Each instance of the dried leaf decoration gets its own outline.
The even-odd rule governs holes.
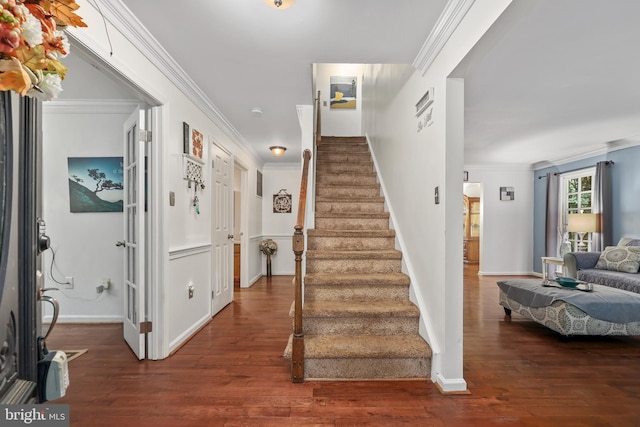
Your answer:
[[[76,12],[80,7],[75,0],[0,0],[0,66],[0,90],[11,90],[23,95],[34,97],[45,101],[55,99],[62,90],[62,81],[66,75],[67,69],[60,61],[69,54],[70,45],[66,34],[61,30],[67,27],[83,27],[87,26]]]
[[[32,70],[38,70],[45,69],[46,67],[44,47],[41,45],[28,49],[26,46],[22,46],[15,50],[15,55],[18,60],[25,66]]]
[[[21,95],[25,95],[31,87],[31,79],[24,69],[19,61],[15,58],[11,58],[4,60],[0,60],[0,90],[11,90]]]
[[[75,12],[79,7],[74,0],[47,0],[40,2],[43,6],[55,19],[58,25],[62,26],[83,27],[87,27],[82,18],[75,13]]]

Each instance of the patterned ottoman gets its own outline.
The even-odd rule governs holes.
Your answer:
[[[514,311],[567,337],[574,335],[640,335],[640,294],[600,285],[594,284],[592,292],[584,292],[576,289],[568,288],[544,287],[542,279],[514,279],[496,282],[500,288],[499,304],[503,306],[507,315]]]

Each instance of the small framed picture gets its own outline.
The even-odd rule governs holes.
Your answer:
[[[259,171],[257,171],[256,190],[256,196],[262,198],[263,193],[262,186],[263,177],[261,172]]]
[[[190,154],[190,137],[191,137],[189,124],[185,122],[183,122],[183,153],[186,154]]]
[[[503,201],[513,201],[515,196],[515,194],[514,187],[500,187],[500,200]]]
[[[191,136],[191,142],[189,154],[198,159],[201,160],[203,159],[203,134],[195,129],[193,129]]]

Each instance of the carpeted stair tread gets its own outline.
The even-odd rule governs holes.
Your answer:
[[[381,184],[375,183],[375,184],[355,182],[353,183],[337,183],[317,182],[315,187],[319,187],[329,189],[338,189],[351,188],[355,187],[360,188],[379,189]],[[326,197],[328,196],[323,196]]]
[[[390,229],[382,230],[342,230],[320,229],[308,229],[307,232],[308,236],[319,237],[390,237],[395,237],[395,231]]]
[[[316,212],[316,218],[360,218],[369,219],[367,218],[376,219],[389,219],[389,212]]]
[[[402,252],[395,248],[395,231],[389,228],[389,213],[385,211],[385,200],[382,195],[367,141],[365,137],[323,137],[316,156],[315,202],[315,229],[307,229],[308,245],[305,255],[306,263],[303,315],[305,357],[304,366],[305,378],[342,380],[393,379],[425,379],[431,375],[431,349],[419,333],[420,310],[409,298],[410,277],[402,272]],[[291,357],[292,342],[291,336],[284,357]],[[289,315],[294,316],[293,303]]]
[[[378,286],[382,285],[391,286],[405,286],[409,285],[410,281],[409,277],[403,273],[380,273],[360,274],[338,273],[333,274],[325,273],[309,273],[305,275],[305,286],[315,286],[319,285],[328,286],[358,286],[365,285]]]
[[[346,202],[355,204],[360,203],[384,203],[384,197],[379,196],[371,197],[350,197],[346,198],[325,196],[317,196],[316,199],[316,204],[321,202],[332,203],[346,203]]]
[[[305,319],[319,317],[344,318],[355,317],[372,318],[382,318],[386,319],[403,317],[408,318],[418,318],[420,313],[418,309],[411,301],[382,300],[384,301],[368,301],[359,303],[355,301],[311,301],[305,302],[303,310],[303,315]]]
[[[409,358],[431,357],[431,350],[424,340],[418,335],[374,336],[348,336],[334,335],[316,336],[310,335],[305,337],[305,358],[311,359],[322,358]]]
[[[397,250],[383,250],[361,251],[334,251],[312,250],[308,250],[306,254],[307,259],[337,259],[335,260],[348,259],[358,260],[367,259],[402,259],[402,252]]]

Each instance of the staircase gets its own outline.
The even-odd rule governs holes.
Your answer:
[[[361,137],[323,137],[317,153],[316,172],[315,229],[308,230],[303,317],[305,356],[304,369],[306,379],[369,379],[428,378],[430,374],[431,349],[418,333],[420,311],[409,300],[409,278],[401,272],[402,253],[395,249],[395,232],[389,229],[389,213],[384,211],[384,203],[365,139]],[[284,356],[291,357],[291,339]]]

